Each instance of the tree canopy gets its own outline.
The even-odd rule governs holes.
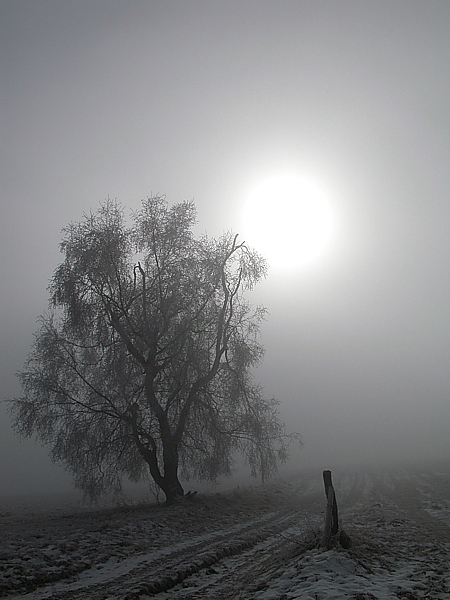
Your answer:
[[[169,206],[161,195],[145,199],[128,226],[123,209],[115,202],[107,199],[98,210],[64,229],[61,250],[65,258],[55,271],[49,287],[50,305],[48,313],[42,316],[33,347],[20,377],[24,396],[10,402],[15,430],[23,436],[35,435],[50,448],[51,457],[73,473],[75,484],[91,497],[119,488],[126,477],[136,482],[150,473],[157,486],[163,490],[168,501],[184,493],[179,477],[188,476],[212,480],[231,472],[237,451],[247,459],[253,474],[268,477],[286,457],[286,437],[278,416],[276,400],[266,399],[260,386],[254,383],[251,370],[260,363],[264,351],[258,340],[260,324],[267,310],[249,304],[244,294],[266,275],[265,260],[230,232],[217,239],[195,237],[192,230],[197,218],[193,201]]]

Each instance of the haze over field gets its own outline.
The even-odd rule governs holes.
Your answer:
[[[311,2],[301,1],[154,2],[5,0],[0,4],[2,125],[0,270],[1,398],[10,398],[21,394],[15,372],[23,367],[36,327],[36,317],[47,309],[47,284],[60,259],[61,228],[75,221],[109,195],[133,210],[150,193],[165,193],[170,204],[194,198],[198,209],[198,232],[216,236],[229,228],[246,238],[244,211],[251,192],[268,178],[286,174],[308,178],[324,190],[331,210],[332,227],[328,244],[314,260],[287,268],[273,264],[267,279],[250,294],[252,302],[267,305],[270,314],[260,337],[268,352],[255,377],[277,398],[289,431],[300,431],[305,447],[293,453],[293,465],[326,467],[340,462],[450,459],[450,320],[449,316],[450,160],[450,5],[444,1]],[[51,463],[44,449],[13,434],[5,405],[0,406],[0,491],[2,495],[70,487],[70,477]],[[274,211],[283,204],[275,197]]]

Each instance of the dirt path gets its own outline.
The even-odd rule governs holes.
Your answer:
[[[256,598],[327,598],[327,591],[337,580],[333,570],[353,572],[342,582],[367,590],[341,597],[358,598],[431,598],[435,600],[448,597],[445,579],[450,548],[450,470],[436,469],[356,469],[332,472],[343,526],[354,541],[350,552],[337,548],[327,553],[319,548],[325,505],[321,473],[307,473],[285,484],[195,499],[167,509],[158,508],[95,512],[36,520],[10,520],[3,532],[7,550],[3,552],[3,598],[27,600],[61,599],[138,600]]]

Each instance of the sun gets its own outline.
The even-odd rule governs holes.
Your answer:
[[[319,186],[304,178],[291,175],[282,175],[264,181],[252,190],[245,205],[243,217],[243,231],[246,241],[266,258],[270,266],[290,268],[307,263],[319,256],[328,243],[331,232],[331,211],[325,193]]]

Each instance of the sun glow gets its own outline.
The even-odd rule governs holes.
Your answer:
[[[331,232],[331,211],[325,195],[320,187],[305,179],[289,175],[284,175],[267,180],[258,185],[250,194],[244,210],[244,235],[249,244],[261,253],[268,261],[269,265],[290,268],[311,261],[323,251],[329,240]]]

